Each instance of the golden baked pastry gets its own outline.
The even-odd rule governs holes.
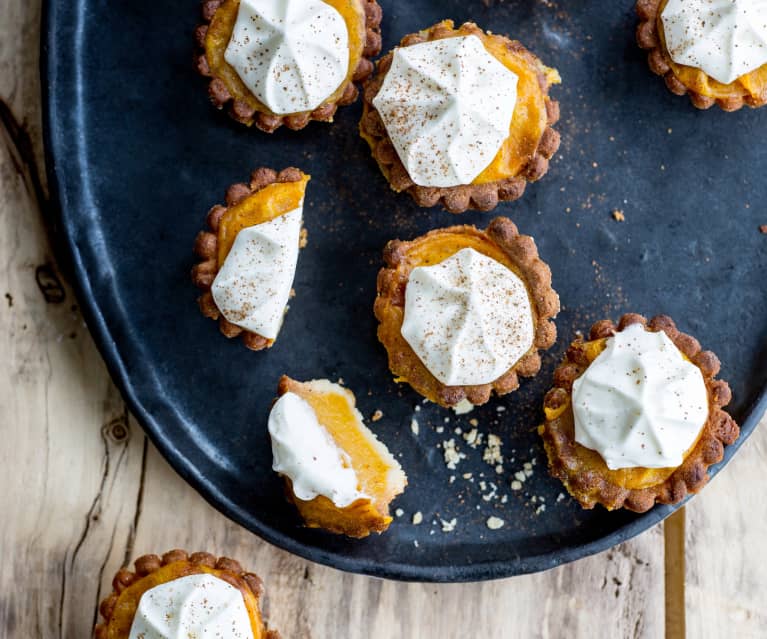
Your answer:
[[[209,78],[209,96],[215,108],[225,109],[233,119],[249,126],[253,125],[269,134],[283,125],[293,130],[303,129],[311,121],[332,122],[337,108],[355,102],[359,93],[355,84],[364,81],[373,71],[372,58],[380,53],[381,45],[380,25],[382,17],[381,9],[375,0],[321,0],[340,14],[348,31],[349,64],[346,76],[335,91],[313,110],[285,114],[273,112],[247,87],[238,73],[225,59],[225,54],[234,30],[241,0],[205,0],[202,4],[203,23],[195,30],[195,40],[197,45],[196,68],[202,76]]]
[[[326,380],[299,382],[284,376],[279,381],[278,397],[268,420],[274,455],[274,468],[284,479],[287,498],[295,505],[308,527],[319,528],[356,538],[366,537],[372,532],[381,533],[387,529],[392,520],[389,510],[390,502],[405,489],[407,479],[399,464],[386,448],[364,424],[351,391]],[[320,450],[322,443],[332,458],[329,465],[321,466],[327,459]],[[333,494],[323,494],[320,489],[333,488]]]
[[[547,172],[550,160],[560,145],[560,135],[552,128],[559,118],[559,103],[548,96],[549,86],[560,82],[558,72],[547,67],[520,43],[502,36],[484,32],[476,24],[466,23],[456,29],[451,20],[445,20],[425,30],[405,36],[401,41],[400,48],[460,36],[477,36],[487,52],[518,76],[516,100],[508,136],[492,161],[470,184],[446,187],[427,187],[417,185],[408,173],[393,144],[383,120],[373,104],[391,68],[394,50],[377,61],[377,74],[365,83],[363,95],[363,114],[360,125],[361,136],[367,141],[382,172],[396,192],[408,191],[419,206],[429,207],[441,204],[451,213],[461,213],[468,209],[491,210],[501,201],[517,200],[523,194],[527,183],[538,180]]]
[[[237,561],[224,557],[217,558],[208,552],[197,552],[190,554],[183,550],[172,550],[160,556],[152,554],[139,557],[134,563],[134,572],[122,568],[115,576],[112,583],[113,590],[101,603],[99,608],[102,619],[95,629],[95,639],[128,639],[143,597],[151,589],[194,575],[209,575],[223,581],[237,589],[241,596],[254,639],[279,639],[279,634],[274,630],[268,630],[260,609],[260,604],[264,594],[263,582],[256,574],[244,571]]]
[[[720,362],[713,352],[703,350],[696,339],[678,330],[671,318],[661,315],[647,321],[639,314],[625,314],[616,325],[607,319],[592,325],[588,340],[576,339],[569,348],[563,361],[554,373],[554,386],[547,394],[544,401],[545,421],[539,428],[547,455],[551,474],[562,481],[569,493],[585,508],[589,509],[598,503],[610,510],[624,508],[637,512],[647,511],[657,503],[673,504],[700,490],[708,480],[707,468],[723,459],[724,445],[732,444],[739,436],[739,428],[733,419],[722,409],[731,399],[730,389],[726,381],[714,379],[720,370]],[[693,445],[685,453],[681,465],[673,467],[628,467],[610,470],[599,452],[575,442],[575,421],[572,403],[573,384],[605,349],[609,338],[635,324],[641,324],[647,331],[665,333],[684,358],[700,370],[708,399],[707,417]]]
[[[648,63],[651,70],[656,74],[663,77],[669,90],[676,95],[687,95],[694,106],[700,109],[707,109],[715,104],[725,111],[736,111],[745,105],[754,108],[767,105],[767,65],[763,65],[729,83],[719,82],[699,68],[677,63],[673,60],[666,43],[661,13],[668,3],[668,0],[637,0],[636,11],[640,20],[636,33],[637,42],[640,47],[648,51]]]
[[[204,316],[218,321],[221,333],[229,338],[241,336],[246,347],[257,351],[271,347],[275,340],[239,326],[226,318],[216,303],[211,288],[239,233],[244,229],[272,221],[301,207],[309,177],[296,168],[288,168],[279,172],[266,168],[259,168],[253,172],[249,184],[237,183],[230,186],[226,193],[226,205],[214,205],[207,215],[208,230],[201,231],[195,240],[194,251],[201,261],[193,266],[191,277],[194,284],[204,291],[198,300],[200,310]]]
[[[556,327],[552,320],[560,310],[559,297],[552,288],[550,268],[540,259],[533,237],[518,234],[517,226],[507,218],[499,217],[491,221],[486,230],[480,230],[472,226],[456,226],[435,230],[411,241],[392,240],[384,250],[385,267],[379,272],[374,313],[379,322],[378,337],[388,352],[389,366],[397,382],[405,382],[427,399],[445,407],[452,407],[466,401],[474,405],[486,404],[493,391],[499,396],[518,389],[520,377],[531,377],[537,374],[542,363],[538,350],[551,348],[556,338]],[[412,271],[418,267],[438,265],[465,249],[471,249],[493,260],[522,282],[530,302],[531,326],[531,346],[512,366],[492,382],[475,385],[446,385],[432,373],[402,334],[408,285]]]

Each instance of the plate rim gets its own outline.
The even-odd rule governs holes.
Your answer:
[[[59,68],[67,50],[72,60],[80,60],[75,42],[69,49],[56,46],[62,36],[58,13],[60,1],[45,0],[42,9],[40,37],[40,78],[44,156],[49,195],[49,210],[42,215],[51,217],[51,233],[58,236],[65,253],[55,257],[66,260],[74,277],[70,282],[87,326],[114,384],[145,433],[174,471],[212,506],[225,516],[269,543],[304,559],[348,572],[401,581],[432,583],[455,583],[491,580],[544,571],[601,552],[636,536],[662,521],[689,501],[693,494],[678,504],[656,506],[622,527],[596,540],[543,554],[510,560],[498,560],[458,566],[444,565],[381,564],[375,561],[327,551],[298,541],[267,526],[235,504],[206,480],[170,442],[161,437],[158,422],[144,406],[132,384],[116,343],[112,337],[86,274],[81,255],[69,224],[73,209],[84,209],[64,202],[65,178],[57,171],[58,143],[67,134],[61,130],[57,100]],[[767,410],[767,385],[759,391],[740,426],[742,433],[735,443],[726,447],[724,459],[708,471],[712,480],[749,437]],[[75,0],[67,9],[76,13],[86,0]]]

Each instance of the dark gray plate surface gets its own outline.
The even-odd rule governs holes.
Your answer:
[[[542,373],[513,394],[461,418],[426,405],[416,414],[419,396],[393,382],[376,337],[372,306],[382,246],[392,237],[411,238],[431,228],[465,222],[484,225],[490,216],[476,212],[457,217],[438,210],[422,210],[389,190],[356,130],[361,105],[341,109],[333,126],[313,124],[302,132],[281,131],[271,136],[234,124],[208,105],[205,83],[193,73],[191,34],[198,20],[197,2],[51,1],[48,7],[43,82],[47,89],[48,164],[89,325],[111,372],[147,432],[175,469],[218,509],[271,542],[307,558],[347,570],[393,578],[444,581],[487,579],[545,569],[620,543],[666,517],[673,509],[661,506],[644,515],[581,510],[545,472],[545,461],[535,429],[551,372],[576,330],[586,330],[592,321],[628,311],[669,314],[720,356],[735,397],[730,409],[744,428],[740,442],[727,450],[727,461],[754,427],[765,404],[767,341],[767,237],[757,230],[767,219],[767,147],[762,143],[767,111],[698,112],[683,98],[673,97],[649,70],[634,41],[635,18],[629,1],[484,3],[480,0],[383,0],[385,50],[407,33],[448,17],[518,37],[563,75],[564,84],[552,91],[562,104],[562,148],[548,174],[519,201],[498,208],[536,239],[542,257],[550,263],[564,309],[557,320],[561,340],[545,358]],[[385,416],[373,426],[409,472],[410,486],[394,505],[406,512],[384,535],[357,542],[302,528],[270,467],[271,457],[265,422],[278,378],[284,372],[296,378],[341,377],[356,394],[364,415],[381,408]],[[224,189],[259,166],[300,166],[312,174],[305,213],[310,245],[301,254],[295,285],[297,293],[275,348],[255,354],[221,336],[214,323],[199,316],[189,275],[192,243],[209,206],[221,200]],[[470,428],[469,419],[478,419],[480,432],[497,432],[504,440],[504,473],[498,474],[452,430]],[[454,472],[446,468],[437,444],[453,436],[466,457]],[[527,462],[537,464],[521,491],[510,490],[510,479]],[[484,523],[492,514],[506,520],[504,528],[491,532]],[[440,521],[456,518],[455,531],[444,533]],[[425,515],[420,527],[409,522],[415,510]],[[626,222],[613,221],[611,210],[623,210]],[[499,498],[484,501],[493,481]],[[418,436],[409,427],[415,414],[421,426]]]

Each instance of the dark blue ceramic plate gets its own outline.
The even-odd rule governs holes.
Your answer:
[[[199,13],[195,2],[49,1],[43,48],[48,164],[89,325],[113,376],[145,430],[176,470],[219,510],[272,543],[307,558],[345,570],[398,579],[441,581],[483,580],[547,569],[620,543],[662,520],[674,509],[660,506],[645,514],[581,510],[548,475],[536,427],[553,368],[576,331],[588,329],[592,321],[630,311],[668,314],[720,356],[735,396],[730,409],[742,426],[741,440],[727,449],[725,464],[755,426],[765,406],[767,342],[767,237],[758,231],[765,218],[767,149],[763,143],[767,111],[697,112],[684,98],[673,97],[650,71],[634,42],[635,19],[630,1],[569,2],[453,0],[382,0],[386,51],[404,35],[447,17],[516,36],[561,73],[564,83],[552,91],[562,106],[562,148],[545,179],[529,188],[521,201],[497,208],[535,238],[543,258],[551,265],[564,308],[558,319],[560,342],[546,357],[541,374],[514,393],[460,418],[422,403],[411,389],[394,385],[376,335],[372,307],[382,247],[391,237],[411,238],[432,228],[457,223],[485,224],[491,217],[477,212],[455,217],[439,210],[421,210],[406,196],[392,194],[357,133],[360,104],[340,110],[334,125],[313,124],[298,134],[284,129],[271,136],[235,124],[209,106],[205,84],[192,69],[192,35]],[[411,484],[394,506],[405,511],[384,535],[357,542],[302,528],[273,472],[265,421],[280,374],[297,378],[340,377],[355,391],[363,414],[385,413],[373,427],[406,468]],[[199,315],[189,277],[192,244],[209,207],[222,199],[225,188],[259,166],[298,166],[312,174],[305,214],[310,243],[301,255],[290,312],[275,348],[255,354],[220,335],[215,324]],[[504,471],[498,475],[453,429],[470,430],[469,418],[503,438]],[[438,444],[452,437],[466,456],[454,471],[446,468]],[[535,464],[521,491],[510,490],[510,480],[526,463]],[[502,517],[506,526],[492,532],[485,525],[489,516]],[[456,518],[455,530],[443,533],[441,521]],[[425,523],[411,525],[413,512],[422,511]],[[615,208],[625,212],[625,223],[610,217]],[[411,417],[418,418],[420,434],[411,432]]]

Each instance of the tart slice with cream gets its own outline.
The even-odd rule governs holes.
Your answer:
[[[388,450],[364,424],[362,416],[356,408],[354,395],[347,389],[326,380],[315,380],[302,383],[283,376],[279,382],[278,398],[272,407],[268,422],[273,452],[273,469],[284,478],[287,494],[308,526],[358,538],[385,531],[392,520],[388,510],[390,502],[404,490],[408,480],[400,465]]]
[[[484,32],[472,22],[455,29],[452,21],[446,20],[430,28],[403,38],[399,47],[382,58],[377,65],[378,75],[365,84],[363,114],[359,129],[393,190],[409,192],[420,206],[443,205],[449,212],[460,213],[470,208],[489,211],[500,202],[520,198],[528,182],[536,181],[547,172],[549,161],[559,146],[560,136],[552,127],[559,118],[559,104],[548,97],[549,86],[560,81],[558,72],[546,67],[516,40]]]
[[[688,94],[694,107],[706,109],[716,104],[725,111],[735,111],[744,106],[759,107],[767,105],[767,3],[762,0],[638,0],[636,8],[640,21],[637,31],[637,42],[641,48],[648,50],[648,63],[653,72],[663,77],[670,91],[678,95]]]
[[[302,227],[304,196],[309,177],[296,168],[288,168],[278,173],[262,167],[252,173],[250,184],[233,184],[226,193],[226,206],[216,205],[207,214],[208,229],[199,233],[195,243],[195,253],[201,260],[192,270],[193,283],[204,291],[197,301],[204,316],[218,321],[221,332],[228,337],[242,336],[244,344],[253,351],[271,347],[279,333],[291,294],[300,245],[304,242]]]
[[[121,569],[112,580],[113,591],[100,605],[102,620],[95,628],[95,639],[175,639],[183,637],[228,637],[242,639],[279,639],[279,634],[273,630],[268,630],[260,609],[260,602],[264,593],[263,583],[257,575],[244,571],[239,563],[226,557],[217,558],[206,552],[188,553],[182,550],[173,550],[161,555],[145,555],[134,561],[135,571]]]
[[[220,109],[226,107],[231,118],[270,133],[283,125],[294,130],[302,129],[312,120],[331,122],[338,106],[350,104],[357,99],[358,93],[355,83],[365,80],[373,71],[371,59],[381,51],[380,23],[383,14],[375,0],[206,0],[202,6],[204,23],[195,32],[198,48],[197,69],[204,76],[210,78],[209,93],[213,104]]]
[[[656,316],[648,322],[639,314],[626,314],[617,325],[607,320],[592,325],[588,342],[579,339],[572,343],[563,362],[554,373],[554,386],[544,399],[545,422],[539,429],[547,453],[551,474],[561,480],[571,495],[586,509],[599,503],[611,510],[621,507],[643,513],[657,503],[676,503],[701,489],[708,480],[707,468],[722,460],[725,445],[733,444],[739,434],[739,427],[722,408],[730,402],[731,392],[725,381],[715,379],[721,365],[713,352],[702,351],[698,340],[679,331],[668,316]]]
[[[539,350],[551,347],[557,337],[553,319],[559,311],[559,297],[551,287],[551,270],[539,257],[533,238],[519,234],[515,225],[509,219],[498,217],[483,231],[471,226],[456,226],[432,231],[412,241],[391,240],[384,250],[385,268],[379,272],[374,313],[379,322],[378,337],[388,352],[389,366],[397,381],[408,383],[425,398],[443,406],[467,408],[486,403],[493,392],[501,396],[518,388],[520,376],[529,377],[537,375],[541,365]]]

